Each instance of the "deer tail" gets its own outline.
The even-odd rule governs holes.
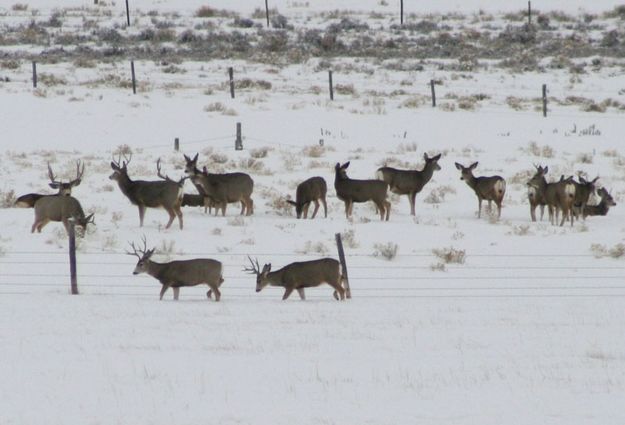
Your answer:
[[[378,169],[375,174],[375,178],[378,180],[384,181],[384,173],[382,169]]]

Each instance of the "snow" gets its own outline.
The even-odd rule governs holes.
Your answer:
[[[622,202],[624,193],[623,111],[588,112],[553,101],[574,94],[600,101],[610,97],[624,103],[623,62],[612,58],[601,68],[573,80],[567,70],[516,74],[493,67],[465,73],[467,80],[428,61],[424,72],[389,71],[373,61],[342,59],[336,63],[371,67],[375,72],[334,72],[334,84],[353,84],[357,94],[327,99],[327,72],[316,70],[316,60],[284,67],[236,61],[182,62],[185,74],[165,74],[156,62],[136,61],[140,91],[92,83],[110,73],[127,78],[129,67],[125,61],[79,69],[68,63],[42,64],[39,72],[63,76],[68,84],[32,90],[29,79],[30,62],[0,73],[11,80],[0,84],[0,131],[4,148],[0,155],[0,193],[49,192],[46,163],[62,178],[71,178],[77,158],[86,163],[84,180],[73,192],[87,212],[95,212],[96,223],[78,243],[79,296],[70,296],[66,236],[60,223],[49,223],[40,234],[30,234],[33,210],[0,208],[0,414],[1,424],[497,424],[624,424],[625,371],[623,257],[602,254],[624,243]],[[239,219],[237,205],[229,205],[226,217],[209,217],[199,208],[184,209],[185,229],[164,229],[166,212],[148,209],[144,227],[139,229],[138,213],[110,179],[109,161],[122,144],[132,148],[131,178],[156,179],[155,161],[161,157],[164,172],[175,179],[183,175],[183,152],[218,170],[245,170],[255,179],[255,215]],[[372,178],[376,169],[389,159],[421,168],[423,153],[444,153],[432,180],[417,197],[417,217],[410,216],[407,198],[393,196],[390,222],[380,222],[371,205],[355,205],[353,219],[348,221],[333,189],[334,163],[349,161],[351,178]],[[530,222],[525,184],[537,164],[550,166],[549,179],[581,172],[611,190],[618,204],[606,217],[593,217],[562,227]],[[335,255],[334,234],[343,233],[353,299],[340,303],[333,300],[328,286],[307,290],[308,299],[281,301],[282,291],[272,287],[255,294],[255,277],[244,272],[248,255],[277,268],[293,261]],[[136,258],[126,255],[127,243],[144,237],[157,249],[156,261],[210,256],[225,263],[221,303],[205,300],[206,288],[182,288],[180,301],[173,302],[171,291],[159,302],[159,282],[146,275],[132,276]],[[500,174],[509,181],[500,222],[485,213],[477,220],[475,195],[460,179],[453,162],[469,163],[479,161],[476,175]],[[294,196],[297,183],[318,174],[328,181],[328,218],[302,221],[280,206],[286,195]],[[521,10],[526,2],[447,1],[418,3],[429,11]],[[273,82],[270,90],[243,89],[231,100],[225,83],[227,66],[235,66],[237,75]],[[616,2],[555,1],[532,5],[572,12],[610,10]],[[175,9],[190,16],[205,1],[155,2],[132,2],[142,9]],[[270,2],[282,12],[337,9],[337,2],[315,2]],[[480,93],[490,96],[473,111],[442,109],[456,96]],[[439,106],[401,107],[411,96],[429,96],[429,79],[443,80],[438,89]],[[393,9],[397,2],[345,1],[340,9]],[[446,263],[432,252],[452,248],[467,254],[464,263]],[[249,12],[263,4],[214,0],[211,6]],[[543,83],[549,84],[549,117],[534,108]],[[508,95],[531,100],[528,107],[518,112],[506,104]],[[242,123],[245,150],[234,151],[235,123]],[[379,252],[389,243],[398,245],[397,255],[389,261]],[[245,169],[253,151],[266,148],[268,154]],[[235,115],[205,110],[218,102],[233,110]],[[58,3],[30,1],[28,6],[53,9]],[[319,157],[306,153],[322,139],[324,147]],[[225,165],[209,162],[212,154],[227,158]],[[87,6],[88,2],[64,2],[63,6]],[[174,138],[180,138],[181,152],[173,151]],[[402,87],[407,95],[387,94]],[[184,191],[195,192],[188,181]]]

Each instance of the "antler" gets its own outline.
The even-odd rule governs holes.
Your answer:
[[[56,184],[60,184],[59,183],[56,179],[56,177],[53,172],[51,168],[49,161],[47,164],[48,168],[48,176],[51,182]]]
[[[129,244],[133,250],[133,252],[126,251],[126,254],[131,255],[137,256],[141,260],[146,254],[148,252],[147,247],[147,241],[145,235],[143,235],[141,239],[142,239],[143,245],[143,249],[137,249],[134,243],[135,242],[129,242]]]
[[[253,261],[249,255],[248,258],[250,262],[252,267],[251,268],[247,267],[244,267],[243,271],[253,274],[260,274],[260,268],[257,258],[255,263],[254,261]]]
[[[82,163],[82,169],[81,166],[81,161],[77,160],[76,174],[76,178],[75,179],[70,181],[69,184],[73,186],[79,184],[81,180],[84,173],[84,163]]]
[[[187,176],[183,177],[178,181],[177,182],[174,180],[168,177],[168,175],[162,175],[161,171],[161,167],[160,163],[161,159],[159,157],[156,164],[157,168],[157,176],[167,181],[173,182],[179,184],[177,185],[181,185],[187,178],[190,178]]]

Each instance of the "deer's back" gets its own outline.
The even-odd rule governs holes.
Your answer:
[[[218,285],[221,283],[222,271],[222,266],[221,262],[211,259],[203,259],[182,260],[178,260],[167,263],[164,263],[165,267],[161,267],[161,270],[157,278],[162,281],[173,282],[172,286],[192,286],[205,283],[208,284]]]
[[[476,185],[475,190],[485,199],[496,199],[504,196],[505,188],[505,180],[500,176],[496,175],[494,176],[484,176],[476,178]]]
[[[345,180],[339,180],[335,182],[335,189],[340,200],[350,200],[354,202],[365,202],[374,199],[380,200],[386,198],[388,187],[386,182],[378,180],[358,180],[349,179]]]
[[[323,198],[325,198],[327,191],[327,185],[325,180],[321,177],[312,177],[299,184],[297,188],[296,195],[296,199],[299,201],[313,200]]]
[[[171,181],[141,181],[139,180],[134,182],[133,188],[130,194],[131,200],[134,204],[144,205],[148,207],[160,207],[164,205],[173,205],[181,200],[182,196],[182,188],[178,183]]]
[[[377,174],[380,180],[382,180],[388,184],[391,191],[397,194],[407,194],[413,192],[419,192],[427,182],[422,171],[412,170],[403,170],[390,167],[382,167],[377,170]]]
[[[221,198],[226,198],[228,202],[234,202],[239,200],[243,197],[247,198],[252,194],[254,184],[253,180],[248,174],[239,172],[234,173],[216,174],[209,174],[206,178],[206,180],[210,186],[207,191],[208,192]]]
[[[44,217],[54,221],[60,221],[66,218],[75,217],[80,218],[84,218],[84,212],[78,200],[70,196],[58,195],[52,195],[48,196],[44,196],[35,202],[34,208],[36,217]]]
[[[284,284],[289,285],[295,284],[295,287],[302,288],[300,287],[317,286],[324,282],[337,282],[340,274],[340,264],[337,260],[330,258],[324,258],[322,259],[292,263],[284,267],[282,278]]]

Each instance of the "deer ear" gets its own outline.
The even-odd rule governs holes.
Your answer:
[[[543,172],[545,175],[548,171],[548,166],[545,166],[543,169]]]
[[[469,166],[469,169],[473,170],[474,169],[477,167],[478,163],[477,161],[475,162]]]
[[[433,160],[438,161],[441,157],[442,154],[439,153],[439,154],[431,158]]]
[[[54,189],[57,189],[61,186],[57,183],[49,183],[49,186]]]
[[[95,225],[94,217],[94,213],[93,213],[89,215],[85,218],[85,224],[90,223],[94,225]]]
[[[191,160],[191,158],[185,154],[183,154],[184,158],[187,162],[190,162]]]
[[[599,178],[599,176],[598,176],[594,179],[593,179],[591,183],[594,183],[592,184],[596,183]]]
[[[112,169],[114,170],[118,170],[120,168],[113,162],[110,163]]]
[[[424,152],[423,157],[425,161],[426,159],[426,162],[429,158],[426,152]]]
[[[197,162],[199,154],[200,153],[196,153],[196,154],[193,159],[193,162]]]
[[[463,168],[463,166],[457,162],[455,162],[455,166],[458,170],[462,170]]]
[[[347,169],[349,166],[350,165],[350,161],[349,161],[345,163],[340,167],[343,169]]]

